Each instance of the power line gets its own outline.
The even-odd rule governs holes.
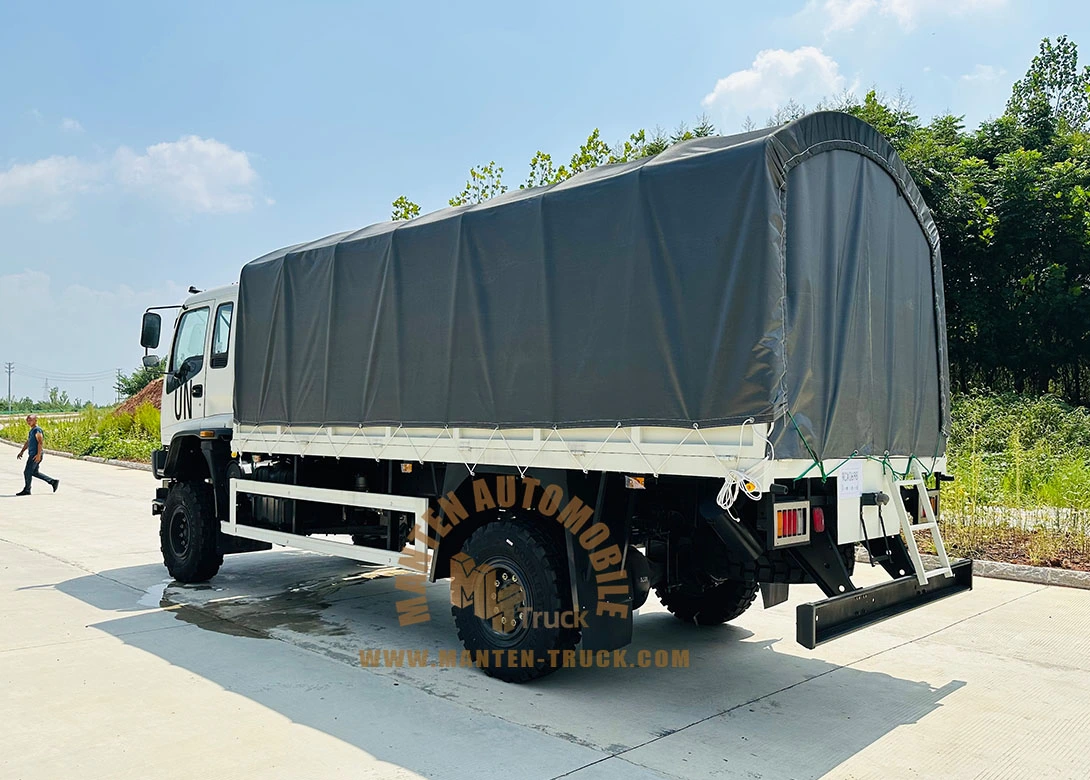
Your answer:
[[[79,381],[103,378],[108,378],[114,376],[114,371],[110,370],[106,370],[86,372],[65,372],[39,369],[21,364],[20,369],[21,373],[27,376],[40,379],[50,377],[58,380],[67,381]]]

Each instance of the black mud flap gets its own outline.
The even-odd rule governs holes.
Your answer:
[[[936,576],[921,586],[915,575],[900,577],[891,581],[848,592],[819,601],[797,606],[797,642],[810,650],[826,642],[934,601],[972,589],[972,560],[962,560],[951,564],[952,576]]]

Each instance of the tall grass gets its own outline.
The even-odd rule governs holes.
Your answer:
[[[988,545],[1005,544],[1028,546],[1027,555],[1035,562],[1047,562],[1068,553],[1090,555],[1090,414],[1086,409],[1073,407],[1052,396],[1030,397],[1011,395],[969,394],[955,397],[953,404],[953,426],[948,448],[948,469],[957,479],[943,488],[942,507],[944,534],[950,547],[969,554]]]
[[[160,446],[160,411],[150,404],[144,404],[132,414],[114,414],[109,410],[87,409],[74,419],[51,419],[47,416],[39,416],[39,422],[45,433],[45,448],[84,455],[124,460],[149,461],[152,451]],[[0,427],[0,438],[16,442],[25,441],[28,431],[25,422],[19,419]]]

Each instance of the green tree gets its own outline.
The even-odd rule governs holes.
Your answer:
[[[556,172],[551,155],[539,150],[534,154],[529,163],[530,171],[526,182],[520,185],[520,189],[527,189],[551,184],[556,182]]]
[[[507,191],[507,187],[502,182],[503,168],[496,165],[495,161],[491,161],[487,164],[470,168],[470,177],[462,191],[448,201],[452,207],[483,202]]]
[[[401,221],[413,219],[421,214],[421,207],[407,198],[403,194],[393,201],[391,219],[393,221]]]
[[[1025,76],[1014,85],[1006,112],[1025,126],[1036,126],[1044,115],[1063,124],[1063,130],[1086,130],[1090,121],[1090,64],[1079,68],[1077,45],[1065,36],[1059,36],[1054,43],[1047,37],[1040,44],[1039,54],[1034,57]]]
[[[122,398],[128,398],[137,394],[151,382],[162,375],[162,363],[152,367],[139,366],[133,373],[128,375],[121,373],[115,384],[115,389]]]

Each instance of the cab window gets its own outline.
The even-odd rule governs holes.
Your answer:
[[[180,320],[171,357],[170,370],[174,373],[188,359],[194,357],[203,358],[206,342],[209,309],[206,307],[185,312]],[[199,369],[199,361],[195,361],[198,363],[193,370]]]
[[[222,368],[227,366],[229,354],[230,333],[233,310],[233,303],[224,303],[217,308],[213,333],[210,368]]]

